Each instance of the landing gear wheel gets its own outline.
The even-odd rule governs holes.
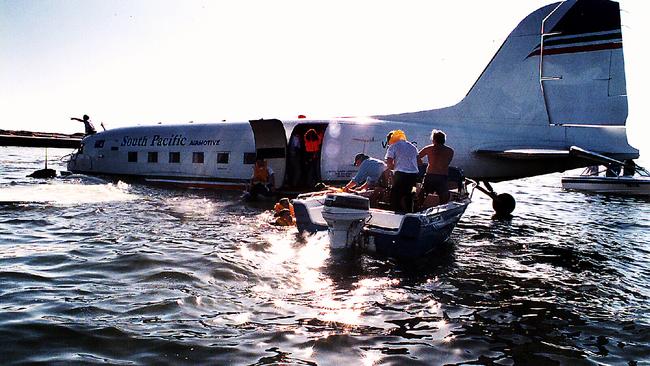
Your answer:
[[[514,198],[510,194],[502,193],[493,198],[492,206],[497,216],[506,217],[510,215],[513,211],[516,203]]]

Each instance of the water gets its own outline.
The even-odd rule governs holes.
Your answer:
[[[559,173],[495,185],[499,191],[513,193],[518,204],[512,220],[492,219],[490,203],[479,191],[451,238],[453,246],[447,251],[410,263],[364,255],[329,252],[324,234],[301,239],[294,230],[274,227],[266,223],[271,219],[265,205],[243,205],[233,193],[172,190],[79,176],[42,181],[24,177],[43,165],[43,149],[0,148],[0,364],[101,364],[336,365],[537,364],[541,365],[650,364],[650,201],[561,191]],[[65,170],[59,158],[70,151],[49,149],[50,168]]]

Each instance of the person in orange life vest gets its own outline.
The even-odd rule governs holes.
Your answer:
[[[320,146],[322,142],[322,137],[314,128],[307,130],[304,136],[305,151],[309,153],[315,153],[320,150]]]
[[[313,187],[319,179],[320,169],[320,163],[319,154],[323,138],[322,134],[311,128],[304,133],[304,144],[306,171],[306,183],[309,188]]]
[[[262,157],[257,157],[253,170],[253,174],[251,180],[251,185],[249,191],[251,198],[257,198],[257,195],[270,196],[275,189],[275,184],[274,173],[272,169]]]
[[[282,210],[276,213],[275,214],[276,220],[272,223],[273,225],[282,226],[291,226],[295,225],[295,220],[291,213],[289,209],[282,209]]]
[[[274,206],[274,210],[276,214],[280,213],[282,210],[287,209],[289,210],[292,217],[295,217],[294,207],[293,206],[290,202],[288,198],[281,198],[278,203],[277,202]]]

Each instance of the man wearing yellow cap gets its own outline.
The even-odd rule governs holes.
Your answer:
[[[393,183],[391,193],[391,209],[400,212],[412,212],[413,207],[412,190],[417,183],[418,173],[417,157],[418,153],[417,148],[407,140],[405,133],[401,130],[393,130],[387,136],[387,142],[389,146],[386,153],[385,158],[388,169],[394,170]]]

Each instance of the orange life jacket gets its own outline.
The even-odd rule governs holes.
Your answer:
[[[266,162],[264,162],[264,165],[260,167],[256,164],[254,166],[253,177],[252,181],[254,182],[252,183],[268,183],[269,179],[269,173]]]
[[[290,226],[295,225],[295,221],[294,221],[293,217],[289,216],[290,217],[279,217],[275,220],[275,224],[279,226]]]
[[[305,151],[309,153],[314,153],[320,151],[320,146],[322,142],[322,136],[313,129],[311,129],[306,132],[304,137],[305,147]]]
[[[277,214],[278,213],[284,209],[288,208],[286,207],[284,206],[280,203],[276,203],[274,206],[274,210]],[[288,209],[290,210],[290,213],[292,217],[295,217],[295,214],[293,205],[290,202]]]

